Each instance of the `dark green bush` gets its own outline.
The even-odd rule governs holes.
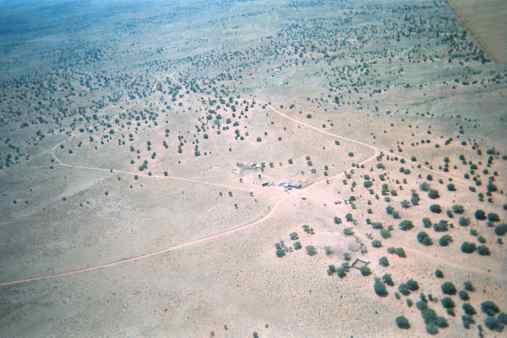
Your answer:
[[[487,218],[489,222],[494,223],[501,221],[500,220],[500,216],[499,218],[498,214],[490,212],[489,214],[488,212]]]
[[[406,283],[407,286],[411,291],[415,291],[419,289],[419,286],[417,281],[413,279],[409,279]]]
[[[380,278],[375,278],[374,285],[374,289],[376,294],[381,297],[384,297],[388,295],[388,293],[385,285]]]
[[[443,278],[444,276],[443,272],[441,270],[437,269],[435,272],[435,276],[438,278]]]
[[[484,323],[487,328],[493,331],[500,332],[502,332],[504,328],[504,327],[503,323],[496,319],[496,318],[488,316],[485,320]]]
[[[486,214],[483,210],[479,209],[475,211],[475,218],[478,220],[485,220],[486,218]]]
[[[431,323],[426,324],[426,329],[427,333],[431,335],[435,335],[438,334],[438,327],[433,322],[429,322]]]
[[[428,197],[432,199],[438,199],[440,196],[438,191],[433,189],[430,189],[428,193]]]
[[[456,288],[452,282],[446,282],[442,284],[441,287],[443,293],[449,295],[455,295],[457,291]]]
[[[439,222],[433,225],[433,227],[434,231],[439,232],[444,232],[448,231],[449,225],[447,221],[445,220],[440,220]]]
[[[407,318],[403,316],[398,316],[396,319],[396,323],[399,328],[402,329],[408,329],[410,328],[410,324]]]
[[[447,235],[443,235],[439,240],[439,245],[445,247],[449,245],[452,241],[452,237],[450,235],[446,234]]]
[[[472,253],[476,250],[476,246],[475,243],[464,241],[461,246],[461,251],[468,254]]]
[[[433,243],[432,239],[429,236],[426,232],[422,231],[417,234],[417,238],[418,242],[426,246],[431,246]]]
[[[394,287],[394,282],[392,278],[391,274],[387,274],[387,273],[383,275],[382,279],[385,284],[392,287],[393,285]]]
[[[452,211],[456,214],[463,214],[464,212],[464,207],[461,205],[456,204],[452,206]]]
[[[473,285],[470,281],[465,281],[464,283],[464,287],[466,291],[470,292],[474,292],[475,291],[475,287]]]
[[[476,314],[476,311],[474,307],[469,303],[464,303],[462,306],[463,310],[467,315],[472,316]]]
[[[402,294],[406,296],[410,294],[410,290],[407,284],[403,283],[401,283],[398,288],[398,291]]]
[[[443,307],[447,309],[450,308],[454,308],[455,306],[455,304],[453,300],[449,297],[444,297],[441,299],[441,303]]]
[[[468,292],[464,290],[460,290],[458,294],[461,300],[464,301],[468,301],[470,298]]]
[[[500,224],[495,227],[495,234],[498,236],[504,236],[507,232],[507,223],[503,223],[505,224]]]
[[[434,213],[439,214],[442,212],[442,209],[440,205],[436,204],[432,204],[430,207],[430,211]]]
[[[470,225],[470,219],[466,217],[463,217],[463,216],[459,218],[459,222],[460,226],[466,227],[466,226]]]
[[[479,255],[484,256],[490,256],[491,254],[490,250],[487,246],[483,245],[479,245],[477,248],[477,251]]]
[[[379,258],[379,265],[384,266],[382,267],[387,267],[389,266],[389,262],[387,257],[383,256]]]
[[[371,269],[367,266],[365,265],[360,268],[360,271],[363,276],[369,276],[371,273]]]
[[[402,220],[404,221],[400,222],[399,227],[401,230],[405,231],[412,230],[410,229],[414,228],[413,222],[409,220]]]
[[[489,316],[493,316],[497,314],[500,311],[497,305],[492,301],[488,301],[490,300],[481,303],[481,311]]]
[[[474,319],[470,316],[468,315],[464,315],[460,318],[462,318],[463,325],[465,329],[470,329],[471,325],[475,323]]]
[[[309,245],[305,247],[306,251],[309,256],[315,256],[317,254],[317,250],[314,246],[310,245]]]

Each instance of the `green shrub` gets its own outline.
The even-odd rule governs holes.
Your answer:
[[[484,323],[487,328],[493,331],[500,332],[502,332],[504,328],[504,327],[503,323],[496,319],[496,318],[488,316],[485,320]]]
[[[348,236],[352,236],[354,233],[353,228],[349,227],[347,229],[346,227],[343,231],[344,235]]]
[[[433,243],[432,239],[429,236],[426,232],[422,231],[417,234],[417,238],[418,242],[426,246],[431,246]]]
[[[446,234],[447,235],[443,235],[439,240],[439,245],[445,247],[449,245],[452,241],[452,237],[450,235]]]
[[[380,235],[381,235],[383,239],[387,239],[391,237],[391,232],[387,229],[381,229],[380,231]]]
[[[475,291],[475,287],[473,285],[470,281],[465,281],[464,283],[464,287],[466,291],[470,292],[474,292]]]
[[[449,224],[448,223],[446,220],[440,220],[439,222],[433,225],[433,227],[434,231],[439,232],[444,232],[448,231]]]
[[[398,291],[402,294],[406,296],[410,294],[410,290],[407,284],[403,283],[401,283],[398,288]]]
[[[477,220],[485,220],[486,218],[486,214],[483,210],[479,209],[477,210],[476,210],[474,215]]]
[[[470,298],[468,292],[464,290],[460,290],[458,294],[461,300],[464,301],[468,301]]]
[[[447,309],[450,308],[454,308],[455,306],[455,304],[453,300],[449,297],[444,297],[441,299],[441,303],[443,307]]]
[[[306,251],[309,256],[315,256],[317,254],[317,250],[314,246],[310,245],[309,245],[305,247]]]
[[[427,333],[431,335],[435,335],[438,334],[438,328],[435,324],[431,322],[431,323],[426,324],[426,329]]]
[[[302,248],[302,244],[298,241],[294,242],[293,246],[295,250],[300,250]]]
[[[394,282],[392,278],[391,274],[385,273],[387,274],[384,274],[382,278],[383,282],[389,286],[394,286]]]
[[[406,231],[411,230],[414,226],[412,222],[413,221],[407,220],[402,220],[404,221],[400,222],[399,227],[401,230]]]
[[[435,276],[438,278],[443,278],[444,276],[443,272],[441,270],[437,269],[435,272]]]
[[[438,315],[435,321],[436,325],[440,328],[444,328],[448,327],[448,323],[446,318],[439,316]]]
[[[503,223],[505,224],[500,224],[495,227],[495,234],[498,236],[504,236],[507,232],[507,223]]]
[[[285,250],[281,248],[278,248],[276,251],[276,253],[277,257],[281,258],[285,256]]]
[[[467,315],[472,316],[476,314],[476,311],[474,307],[469,303],[464,303],[462,306],[463,310]]]
[[[290,239],[294,241],[294,240],[298,240],[299,238],[298,234],[296,232],[292,232],[290,235]]]
[[[460,214],[460,215],[464,213],[464,207],[461,205],[456,204],[452,206],[452,211],[456,214]]]
[[[419,286],[417,281],[413,279],[409,279],[406,284],[410,291],[415,291],[419,289]]]
[[[433,189],[431,189],[428,193],[428,197],[432,199],[438,199],[440,196],[438,191]]]
[[[470,316],[468,315],[464,315],[460,318],[462,318],[463,325],[465,329],[470,329],[471,325],[475,323],[474,319]]]
[[[369,276],[371,273],[371,269],[367,266],[365,265],[360,268],[360,271],[363,276]]]
[[[431,218],[426,217],[422,219],[423,226],[426,228],[428,228],[432,227],[432,223],[430,219]]]
[[[408,329],[410,328],[410,324],[407,318],[403,316],[398,316],[396,319],[396,323],[398,327],[398,328],[403,329]]]
[[[500,219],[498,215],[498,214],[490,212],[489,214],[488,212],[487,218],[489,222],[494,223],[501,221],[500,220]]]
[[[452,282],[446,282],[442,284],[441,287],[443,293],[449,295],[455,295],[457,291],[456,288]]]
[[[430,207],[430,211],[434,213],[439,214],[442,212],[442,209],[440,205],[436,204],[432,204]]]
[[[487,246],[483,245],[479,245],[477,248],[477,251],[479,255],[484,256],[490,256],[491,254],[490,250]]]
[[[385,285],[384,282],[382,282],[380,278],[375,278],[374,285],[374,290],[377,295],[381,297],[384,297],[388,295],[388,293]]]
[[[382,244],[380,240],[373,240],[371,244],[372,244],[372,247],[377,248],[383,247],[382,246]]]
[[[342,267],[337,268],[336,272],[338,276],[338,277],[343,278],[346,276],[348,270],[342,266]]]
[[[475,243],[464,241],[461,246],[461,251],[464,253],[470,254],[474,252],[476,250],[476,246]]]
[[[387,267],[389,266],[389,262],[387,257],[383,256],[379,258],[379,265],[384,266],[382,267]]]
[[[488,301],[490,300],[481,303],[481,311],[489,316],[493,316],[497,314],[500,311],[497,305],[492,301]]]
[[[424,183],[421,183],[419,187],[420,187],[420,190],[426,192],[430,190],[430,185],[426,182],[422,182]]]
[[[507,325],[507,313],[503,312],[499,314],[497,318],[499,321],[505,325]]]
[[[461,226],[465,227],[470,225],[470,219],[466,217],[463,217],[463,216],[459,218],[459,222],[460,226]]]

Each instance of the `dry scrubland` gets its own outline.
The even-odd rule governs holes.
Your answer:
[[[308,337],[501,337],[507,330],[507,252],[504,245],[507,231],[507,133],[507,67],[492,61],[473,38],[478,37],[488,51],[490,43],[473,30],[477,22],[468,18],[473,36],[462,25],[445,0],[405,0],[195,1],[172,3],[157,1],[88,2],[0,3],[0,309],[0,337]]]

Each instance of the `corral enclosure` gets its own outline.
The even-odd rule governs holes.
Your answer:
[[[0,1],[0,337],[380,337],[452,337],[501,336],[507,329],[506,249],[507,189],[507,67],[502,60],[506,40],[500,16],[506,10],[502,3],[488,0],[488,15],[455,1],[430,0],[258,0],[172,1],[96,0]]]

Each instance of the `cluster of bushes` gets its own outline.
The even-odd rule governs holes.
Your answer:
[[[413,279],[409,279],[406,283],[401,283],[398,288],[398,291],[403,295],[407,296],[411,293],[409,292],[417,291],[419,288],[418,282]]]
[[[448,322],[444,317],[437,315],[436,311],[428,307],[427,300],[422,298],[416,302],[416,307],[420,312],[423,319],[425,323],[427,333],[433,335],[438,334],[439,330],[448,327]]]
[[[492,301],[487,301],[481,303],[481,311],[487,316],[484,322],[485,326],[492,331],[501,332],[503,331],[505,325],[507,325],[507,313],[501,312],[500,314],[500,310],[496,304]]]
[[[406,254],[403,248],[399,247],[389,247],[387,250],[389,254],[393,254],[396,255],[401,258],[406,258]]]

